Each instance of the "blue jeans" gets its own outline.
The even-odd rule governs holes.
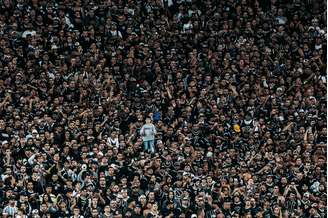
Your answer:
[[[154,140],[148,140],[150,141],[145,141],[143,142],[144,146],[144,150],[148,152],[155,153],[155,149]]]

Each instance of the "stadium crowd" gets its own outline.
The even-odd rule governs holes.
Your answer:
[[[146,0],[61,0],[2,0],[0,6],[0,217],[108,218],[131,217],[159,218],[266,217],[327,217],[326,163],[327,105],[326,45],[326,0]]]

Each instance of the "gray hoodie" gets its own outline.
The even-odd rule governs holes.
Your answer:
[[[142,136],[143,141],[150,141],[155,139],[156,129],[154,125],[152,124],[144,124],[141,129],[140,131],[140,135]]]

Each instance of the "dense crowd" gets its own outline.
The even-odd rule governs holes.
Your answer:
[[[193,218],[250,217],[327,217],[326,163],[327,108],[326,41],[326,1],[318,0],[109,0],[47,1],[43,0],[1,0],[0,6],[0,217],[108,218],[131,217]]]

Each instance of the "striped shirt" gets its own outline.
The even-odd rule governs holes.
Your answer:
[[[6,214],[7,214],[14,217],[14,216],[18,211],[17,207],[13,206],[15,207],[13,207],[9,205],[8,205],[4,208],[3,213]]]

